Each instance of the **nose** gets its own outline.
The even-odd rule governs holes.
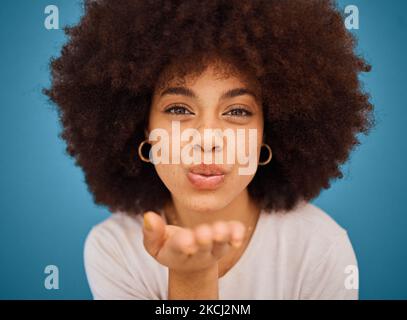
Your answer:
[[[194,147],[194,149],[198,149],[203,152],[205,153],[216,152],[220,152],[223,148],[222,143],[219,143],[218,140],[220,139],[215,139],[215,142],[213,143],[209,141],[204,141],[199,144],[195,144]],[[205,140],[205,138],[201,138],[204,140]]]
[[[201,122],[197,129],[200,135],[200,143],[194,145],[194,148],[199,148],[202,152],[206,153],[219,152],[223,150],[224,146],[223,132],[217,121],[209,119],[209,120]]]

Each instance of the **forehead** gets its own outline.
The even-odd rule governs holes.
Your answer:
[[[204,71],[197,75],[190,74],[183,77],[174,77],[168,81],[155,92],[155,97],[160,98],[169,95],[175,95],[179,94],[193,98],[197,98],[197,93],[206,94],[204,93],[218,94],[221,99],[231,98],[239,96],[250,96],[260,102],[260,97],[258,89],[255,83],[241,73],[230,69],[226,69],[225,66],[218,67],[212,64],[207,67]]]

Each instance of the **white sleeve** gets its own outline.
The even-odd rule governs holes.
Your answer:
[[[313,267],[310,273],[305,280],[302,300],[303,299],[328,300],[358,300],[358,281],[359,277],[356,257],[347,233],[343,232],[342,234],[337,236],[325,254],[321,258],[317,265]]]
[[[112,234],[105,230],[94,227],[89,233],[86,239],[84,249],[84,259],[85,269],[90,288],[94,299],[97,300],[105,299],[114,300],[118,299],[122,300],[137,299],[135,300],[152,299],[141,278],[135,278],[135,273],[127,269],[123,257],[123,253],[120,249],[120,245],[117,240]]]

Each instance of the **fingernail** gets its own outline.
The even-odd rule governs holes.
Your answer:
[[[146,230],[151,231],[153,230],[152,226],[147,216],[147,214],[144,214],[143,219],[143,223]]]

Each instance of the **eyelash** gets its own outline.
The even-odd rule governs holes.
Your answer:
[[[192,114],[193,116],[193,113],[183,106],[181,105],[172,105],[172,106],[166,109],[165,112],[171,114],[175,115],[176,116],[181,115]],[[182,113],[170,112],[174,110],[179,110],[182,109],[185,111],[188,111],[188,113]]]
[[[176,116],[183,115],[189,115],[189,114],[193,115],[194,113],[188,110],[188,109],[181,105],[172,105],[172,106],[166,109],[165,112]],[[235,114],[229,116],[243,117],[247,117],[252,116],[253,113],[246,109],[241,107],[239,108],[235,108],[230,110],[222,115],[226,115],[231,112],[236,111],[242,112],[246,114],[243,115],[239,114],[240,115]],[[173,110],[182,110],[185,112],[183,113],[178,113],[175,111]],[[189,113],[185,113],[186,110]]]
[[[247,117],[252,116],[253,113],[248,110],[244,108],[235,108],[230,110],[226,113],[229,113],[235,111],[243,112],[246,114],[244,115],[240,115],[242,114],[236,115],[237,114],[233,115],[230,116],[244,117]]]

